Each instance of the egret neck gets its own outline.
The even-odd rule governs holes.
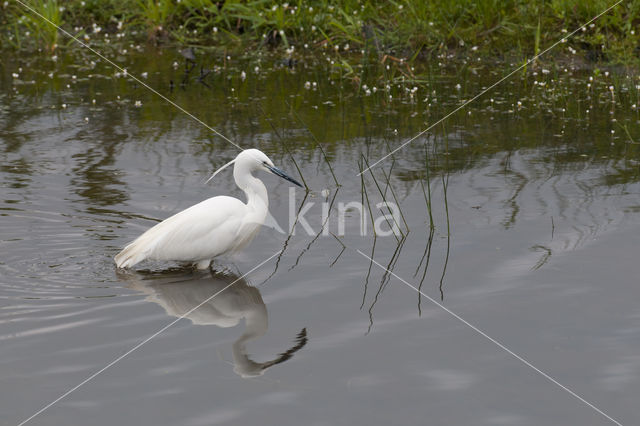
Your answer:
[[[251,216],[245,219],[245,223],[253,223],[262,224],[266,217],[268,210],[268,195],[266,187],[261,180],[253,176],[250,164],[237,162],[234,167],[233,172],[235,183],[245,193],[247,200],[246,204]]]

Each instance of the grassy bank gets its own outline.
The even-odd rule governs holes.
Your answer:
[[[523,59],[539,52],[609,7],[614,1],[553,0],[549,1],[507,0],[399,1],[340,0],[291,1],[283,3],[266,0],[242,1],[184,0],[22,0],[51,21],[94,45],[118,42],[148,42],[160,45],[198,46],[229,51],[247,51],[259,49],[281,50],[283,54],[291,56],[306,50],[331,51],[345,67],[364,59],[408,62],[450,53],[495,58]],[[591,25],[587,25],[554,53],[578,58],[585,61],[615,64],[638,64],[640,60],[640,0],[622,2]],[[69,39],[14,0],[9,0],[0,5],[1,45],[21,49],[37,49],[52,52],[68,44]]]

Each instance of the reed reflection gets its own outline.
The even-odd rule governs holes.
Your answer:
[[[243,320],[245,324],[244,331],[233,344],[232,348],[234,371],[242,377],[262,376],[266,370],[289,359],[307,343],[306,328],[302,329],[295,339],[294,345],[274,358],[264,362],[257,362],[252,359],[246,349],[247,342],[266,334],[268,327],[268,311],[258,288],[248,285],[246,281],[231,273],[211,270],[200,271],[194,270],[169,270],[162,272],[145,272],[117,271],[118,277],[127,283],[128,287],[146,294],[147,300],[161,305],[169,316],[186,318],[196,325],[213,325],[224,328],[235,327]]]

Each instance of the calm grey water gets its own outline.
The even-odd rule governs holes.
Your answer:
[[[640,292],[637,269],[640,226],[637,79],[620,72],[608,74],[594,69],[533,69],[508,81],[359,178],[356,173],[501,77],[493,64],[434,66],[423,84],[362,80],[373,93],[336,71],[325,59],[302,58],[293,69],[280,65],[277,57],[205,58],[185,79],[182,58],[169,50],[117,56],[131,74],[149,73],[146,82],[243,147],[260,147],[279,166],[298,177],[297,166],[311,191],[290,191],[287,181],[261,175],[270,191],[271,214],[284,233],[270,225],[242,254],[217,261],[214,272],[197,272],[174,264],[144,263],[135,271],[116,271],[112,258],[125,244],[158,221],[216,193],[241,196],[226,171],[206,186],[208,174],[237,155],[237,149],[156,96],[89,55],[60,53],[58,60],[3,54],[0,82],[1,217],[0,260],[0,425],[17,425],[159,331],[163,331],[30,421],[34,425],[290,425],[432,424],[437,425],[607,425],[613,422],[494,343],[489,336],[623,425],[640,424]],[[371,223],[385,214],[374,206],[384,198],[401,206],[404,237],[373,235]],[[365,202],[367,233],[361,236],[360,212],[353,205],[344,212],[344,235],[339,235],[340,205]],[[294,235],[287,235],[292,210],[302,212]],[[197,79],[200,65],[216,69],[200,84]],[[284,252],[240,279],[257,265],[284,248]],[[434,227],[430,237],[429,193]],[[392,276],[364,255],[393,271]]]

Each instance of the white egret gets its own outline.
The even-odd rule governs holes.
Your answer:
[[[207,181],[208,182],[222,170],[234,163],[233,175],[237,186],[245,192],[247,199],[246,204],[236,198],[225,196],[217,196],[201,202],[174,215],[152,227],[128,245],[114,257],[118,268],[129,268],[146,259],[157,260],[186,261],[196,263],[198,269],[206,269],[215,257],[242,249],[256,236],[268,213],[268,192],[262,181],[253,176],[253,172],[261,170],[268,171],[297,185],[301,184],[273,165],[272,161],[263,153],[255,148],[242,151],[235,159],[218,169]]]

